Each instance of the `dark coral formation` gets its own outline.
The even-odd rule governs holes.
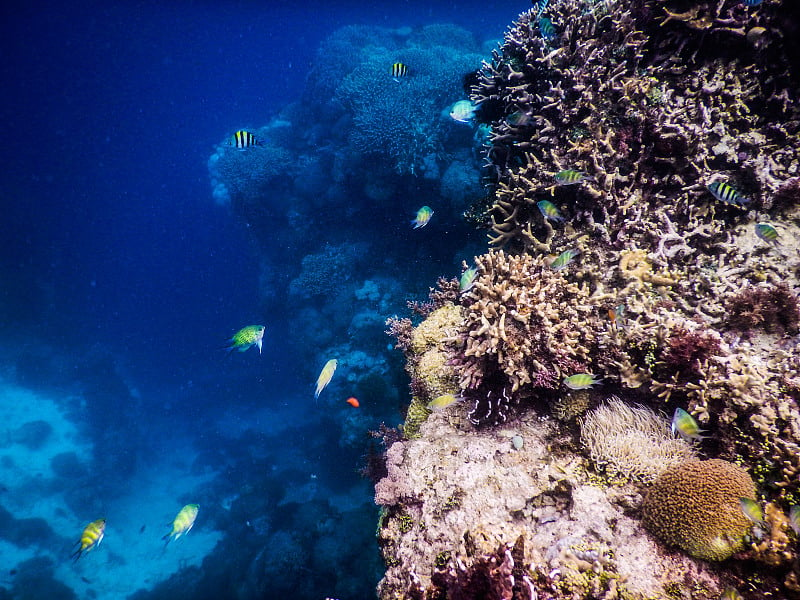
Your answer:
[[[793,334],[798,332],[798,323],[800,323],[800,308],[797,297],[785,283],[769,286],[749,286],[737,294],[729,298],[726,307],[728,315],[727,320],[728,325],[737,330],[745,332],[754,329],[762,329],[768,333],[778,332],[782,334],[787,333]]]
[[[556,204],[567,204],[570,218],[587,225],[616,245],[632,238],[671,259],[689,254],[683,245],[706,248],[722,238],[712,222],[717,211],[706,206],[711,197],[703,186],[716,177],[731,182],[758,207],[770,208],[772,195],[791,177],[797,175],[794,158],[800,146],[797,135],[800,111],[792,102],[792,83],[776,37],[781,32],[779,3],[769,2],[754,17],[734,0],[723,3],[728,17],[719,17],[714,23],[728,23],[727,29],[713,29],[717,40],[723,40],[734,50],[729,56],[717,50],[720,46],[707,31],[703,48],[711,54],[703,62],[691,63],[686,44],[700,44],[700,37],[686,32],[681,20],[671,14],[666,3],[640,0],[629,3],[611,3],[585,10],[579,0],[550,3],[548,15],[559,28],[557,41],[542,40],[533,10],[525,13],[506,35],[505,43],[483,70],[480,84],[474,88],[473,100],[492,103],[499,117],[493,124],[490,157],[498,178],[498,188],[492,212],[493,243],[538,249],[549,230],[536,211],[536,202],[548,196],[553,174],[564,169],[580,169],[595,177],[590,185],[556,189]],[[773,53],[750,48],[738,28],[764,28],[760,43],[769,46]],[[671,207],[663,220],[657,215],[665,201]],[[672,223],[686,234],[664,231]],[[664,241],[663,233],[677,234]]]

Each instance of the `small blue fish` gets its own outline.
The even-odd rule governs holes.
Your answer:
[[[459,282],[459,291],[463,293],[469,290],[473,287],[477,274],[477,268],[471,267],[466,269],[462,275]]]
[[[688,442],[700,441],[703,439],[702,432],[696,420],[686,411],[679,407],[675,411],[672,422],[672,431],[673,435],[677,434]]]
[[[452,105],[449,115],[453,120],[460,123],[470,125],[475,115],[476,107],[468,100],[460,100]]]
[[[582,390],[587,389],[603,381],[602,378],[596,378],[592,373],[579,373],[564,378],[563,382],[566,387],[575,390]]]
[[[417,212],[416,217],[410,222],[414,225],[413,229],[421,228],[427,225],[431,218],[434,212],[429,206],[422,206]]]
[[[568,249],[563,252],[554,259],[552,263],[550,263],[550,268],[555,271],[559,271],[563,269],[569,265],[572,261],[574,257],[578,255],[580,251],[576,249]]]
[[[757,223],[755,226],[755,232],[758,237],[763,240],[778,245],[778,233],[774,226],[768,223]]]
[[[762,0],[742,0],[742,3],[746,6],[750,8],[758,6],[762,3]]]
[[[755,500],[745,497],[740,497],[740,506],[743,514],[755,524],[762,524],[764,521],[762,508]]]
[[[566,169],[559,172],[554,175],[554,179],[558,185],[573,185],[589,180],[594,180],[594,178],[582,172],[570,169]]]
[[[740,194],[731,186],[727,183],[719,181],[708,184],[707,188],[717,200],[740,207],[748,203],[749,199],[744,197]]]
[[[540,17],[538,20],[539,29],[541,36],[545,41],[550,42],[554,40],[559,36],[552,22],[549,18],[544,17]]]
[[[537,206],[543,216],[547,219],[557,222],[563,222],[564,220],[557,207],[551,202],[547,200],[542,200],[537,202]]]

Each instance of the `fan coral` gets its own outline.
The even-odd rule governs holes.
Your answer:
[[[666,469],[682,464],[695,457],[693,449],[686,441],[671,434],[669,421],[643,406],[630,406],[613,396],[609,401],[588,413],[581,421],[581,442],[595,465],[611,475],[644,482],[651,482]]]
[[[755,485],[747,472],[732,463],[717,459],[704,461],[693,460],[666,470],[656,480],[648,492],[642,505],[643,522],[646,528],[668,545],[676,546],[696,558],[713,561],[721,561],[744,548],[744,536],[749,533],[752,523],[744,515],[740,506],[740,497],[755,499]]]

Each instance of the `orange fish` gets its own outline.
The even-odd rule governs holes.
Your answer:
[[[359,401],[355,397],[351,397],[346,400],[346,402],[355,408],[358,408],[360,405]]]

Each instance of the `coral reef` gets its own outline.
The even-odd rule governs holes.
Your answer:
[[[644,533],[630,509],[640,498],[635,486],[600,487],[592,483],[578,457],[555,454],[552,450],[559,433],[557,423],[528,411],[503,429],[475,428],[468,422],[467,407],[459,406],[450,414],[434,413],[421,425],[419,439],[394,443],[388,451],[387,476],[376,485],[376,503],[384,507],[378,535],[387,571],[379,586],[379,598],[416,598],[430,600],[441,598],[484,598],[503,589],[504,598],[574,599],[613,598],[637,599],[669,597],[665,589],[691,591],[693,599],[716,600],[724,587],[709,566],[677,553],[663,553],[656,542]],[[498,586],[487,596],[475,595],[479,582],[488,582]],[[520,449],[511,440],[515,434],[525,441]],[[486,578],[476,581],[476,572]]]
[[[749,533],[752,523],[743,513],[739,498],[755,498],[755,485],[747,472],[736,465],[717,459],[704,461],[693,460],[668,468],[656,479],[642,503],[643,524],[660,539],[669,545],[677,546],[693,557],[714,561],[724,560],[744,548],[744,536]]]
[[[545,260],[528,255],[512,256],[500,251],[493,251],[476,258],[478,273],[472,288],[463,295],[461,300],[466,316],[455,341],[453,360],[462,394],[474,403],[470,419],[477,424],[498,424],[508,418],[510,408],[524,398],[543,397],[561,388],[563,377],[582,372],[599,373],[612,350],[603,334],[605,327],[592,317],[598,307],[594,305],[587,285],[571,282],[563,272],[550,269]]]
[[[443,414],[417,415],[418,437],[395,450],[379,501],[389,507],[381,537],[389,570],[381,586],[381,598],[436,597],[434,569],[505,568],[504,556],[523,535],[526,572],[540,597],[682,597],[679,580],[693,580],[701,565],[683,555],[718,561],[728,558],[691,598],[717,598],[724,587],[747,581],[752,597],[798,597],[800,574],[785,539],[793,539],[777,512],[800,502],[800,351],[798,293],[800,289],[800,109],[796,50],[800,12],[795,4],[768,0],[753,8],[738,1],[681,3],[676,0],[589,1],[552,0],[522,14],[480,72],[471,93],[480,117],[491,127],[486,149],[492,189],[486,213],[492,250],[476,258],[478,274],[472,288],[451,302],[462,314],[440,346],[467,402]],[[512,457],[529,451],[536,434],[520,428],[538,419],[551,454],[544,462],[581,463],[574,419],[611,392],[642,407],[604,405],[583,417],[584,451],[606,476],[568,470],[557,480],[573,509],[554,518],[567,536],[583,485],[594,480],[597,495],[608,499],[617,483],[647,498],[629,497],[619,523],[638,514],[651,532],[683,552],[640,555],[652,572],[676,574],[672,583],[631,592],[631,586],[649,578],[639,572],[625,580],[618,554],[653,543],[643,532],[615,540],[611,559],[603,548],[592,547],[606,586],[590,591],[587,579],[568,589],[558,547],[535,537],[548,523],[528,523],[518,508],[498,505],[517,497],[513,485],[524,482],[529,503],[543,487],[529,479],[545,467],[540,462],[521,475],[498,468],[476,485],[473,462],[500,461],[513,434],[525,441]],[[672,449],[665,421],[642,411],[673,411],[677,406],[688,410],[708,433],[694,451],[711,460],[695,461],[690,448]],[[770,512],[765,532],[743,516],[739,497],[765,499]],[[578,372],[603,378],[599,389],[564,391],[562,379]],[[640,420],[661,442],[664,455],[645,438],[627,441]],[[716,182],[729,184],[741,198],[732,204],[707,187]],[[402,338],[409,362],[417,361],[410,320]],[[755,224],[769,221],[778,232],[778,240],[764,240]],[[578,253],[562,271],[548,266],[566,251]],[[455,494],[462,513],[434,508]],[[473,447],[491,438],[499,445],[476,458]],[[393,523],[401,512],[412,526],[399,534]],[[574,185],[562,185],[564,169],[576,172]],[[666,558],[684,561],[674,571],[662,566]],[[468,489],[455,489],[455,481],[469,481]],[[551,572],[562,578],[555,593]],[[495,503],[481,495],[492,489]],[[447,582],[462,581],[452,572]]]

